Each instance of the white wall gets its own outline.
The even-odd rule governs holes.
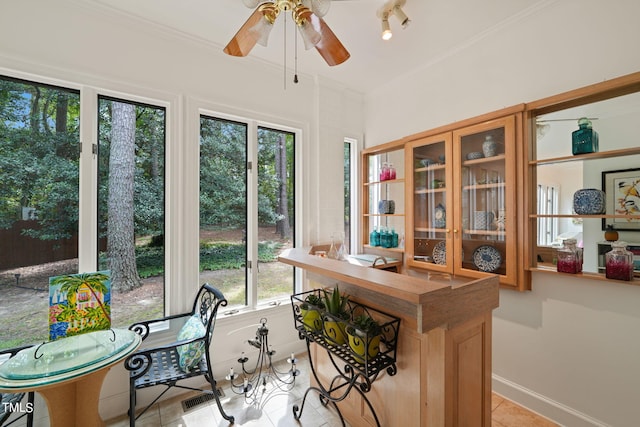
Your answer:
[[[523,102],[528,102],[640,70],[640,51],[637,47],[640,34],[637,18],[640,14],[640,2],[633,0],[601,1],[595,0],[540,1],[541,7],[523,20],[509,23],[476,43],[418,72],[394,81],[366,97],[365,136],[368,145],[375,145],[407,135]],[[532,292],[520,293],[502,290],[500,306],[494,313],[493,357],[494,389],[566,425],[576,426],[587,425],[637,426],[640,419],[640,406],[637,398],[640,387],[640,287],[612,284],[538,273],[533,275]]]
[[[222,53],[222,48],[104,10],[93,8],[79,0],[3,0],[0,5],[0,74],[36,80],[80,89],[88,93],[108,91],[112,95],[133,96],[160,101],[168,105],[169,124],[167,158],[168,206],[167,219],[171,229],[167,246],[172,252],[167,300],[172,313],[184,311],[190,306],[198,285],[198,112],[201,108],[301,129],[302,139],[298,172],[301,178],[298,194],[304,200],[298,220],[302,222],[302,244],[328,242],[333,231],[342,230],[343,141],[346,136],[362,141],[362,95],[337,84],[300,73],[300,84],[283,86],[283,70],[252,58],[232,58]],[[261,317],[267,317],[270,325],[270,342],[277,351],[277,357],[285,358],[293,351],[303,351],[304,347],[294,330],[290,305],[285,303],[281,307],[219,319],[214,339],[216,345],[213,354],[218,379],[234,365],[241,351],[248,351],[246,340],[256,332],[253,326],[236,333],[229,332],[258,322]],[[102,417],[108,418],[125,413],[128,407],[128,379],[123,367],[115,366],[106,378],[100,406]],[[91,130],[83,129],[83,143],[92,138]],[[38,408],[37,417],[46,414],[45,408]]]

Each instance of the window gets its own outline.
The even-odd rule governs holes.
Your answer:
[[[0,76],[0,260],[0,350],[49,340],[49,277],[110,269],[112,286],[110,317],[114,326],[123,327],[143,318],[158,317],[164,313],[165,145],[165,108],[98,96],[82,103],[80,90]],[[124,282],[121,276],[114,276],[114,271],[125,271],[114,264],[114,256],[108,256],[109,242],[123,242],[130,252],[119,259],[134,272],[127,277],[146,285],[130,293],[120,292],[118,284]],[[114,201],[121,202],[126,199],[132,203],[118,205],[110,211],[109,204]],[[126,143],[127,154],[123,155],[116,143]],[[92,135],[97,135],[99,144],[92,147]],[[81,124],[86,141],[80,144]],[[126,193],[128,198],[111,199]],[[98,130],[95,127],[94,117],[98,117]],[[70,316],[64,309],[59,316]],[[87,88],[87,93],[96,93],[95,89]]]
[[[353,246],[352,243],[357,241],[357,236],[355,227],[352,228],[353,220],[357,215],[355,211],[356,203],[356,187],[357,183],[355,178],[357,150],[356,140],[347,138],[344,141],[343,165],[344,163],[344,235],[345,237],[344,242],[346,250],[345,253],[352,253]]]
[[[57,275],[78,273],[79,151],[80,95],[79,91],[26,81],[0,77],[0,183],[0,275],[3,285],[0,290],[0,349],[48,340],[48,277]]]
[[[294,166],[296,139],[295,132],[260,126],[248,121],[237,121],[201,115],[200,123],[200,282],[215,281],[221,289],[231,305],[238,306],[246,305],[251,307],[264,303],[272,303],[292,293],[294,288],[294,269],[276,261],[281,250],[293,247],[295,226],[295,174]]]
[[[125,327],[137,320],[162,317],[164,313],[164,278],[165,256],[164,244],[165,168],[165,112],[164,108],[108,98],[100,95],[98,106],[99,113],[98,128],[99,141],[98,148],[98,270],[110,270],[112,290],[112,325]],[[144,286],[146,294],[153,291],[151,299],[145,295],[146,302],[133,311],[124,309],[126,300],[132,300],[131,295],[123,296],[129,291]]]

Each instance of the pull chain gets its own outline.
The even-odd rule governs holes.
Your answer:
[[[295,27],[294,29],[294,56],[295,54],[294,61],[294,81],[293,79],[294,85],[298,83],[297,65],[298,57],[298,41],[297,34],[295,34]]]

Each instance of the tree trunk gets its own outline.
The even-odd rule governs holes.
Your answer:
[[[134,221],[134,187],[135,165],[135,105],[115,102],[112,105],[112,129],[109,164],[108,222],[107,247],[112,286],[116,291],[128,291],[142,285],[136,267]]]
[[[278,210],[278,219],[276,223],[276,232],[279,232],[281,238],[285,238],[291,236],[290,221],[288,211],[287,180],[287,161],[286,138],[286,134],[280,134],[275,153],[276,167],[276,172],[279,185]]]

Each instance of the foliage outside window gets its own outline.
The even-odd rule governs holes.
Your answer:
[[[48,278],[55,275],[76,273],[78,268],[78,217],[80,96],[78,91],[8,78],[0,78],[0,183],[0,307],[0,349],[8,348],[46,340],[48,336]]]

